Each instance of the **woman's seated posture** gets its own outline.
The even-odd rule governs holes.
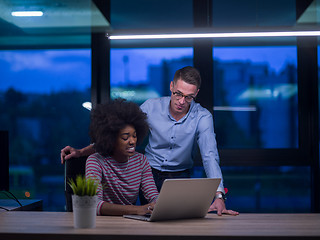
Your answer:
[[[122,99],[118,99],[105,104],[98,105],[91,113],[90,135],[93,142],[96,152],[88,157],[86,164],[86,177],[95,179],[99,184],[97,192],[98,196],[97,215],[113,215],[134,214],[143,215],[151,212],[158,194],[153,178],[150,166],[145,156],[135,151],[137,141],[141,142],[147,134],[149,129],[146,116],[135,103],[126,101]],[[136,203],[140,188],[149,203],[141,206],[133,205]]]

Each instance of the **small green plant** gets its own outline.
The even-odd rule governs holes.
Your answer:
[[[86,179],[85,176],[79,175],[77,175],[75,182],[73,179],[69,179],[68,185],[72,188],[74,194],[80,196],[92,196],[96,195],[98,184],[92,179]]]

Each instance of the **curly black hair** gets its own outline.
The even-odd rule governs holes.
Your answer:
[[[116,142],[120,130],[129,125],[133,126],[135,128],[137,136],[137,144],[141,143],[146,135],[147,135],[149,130],[149,126],[147,122],[147,115],[142,111],[138,105],[133,102],[127,101],[124,99],[119,98],[104,104],[98,104],[91,112],[90,135],[91,139],[94,143],[95,150],[103,156],[112,156],[113,152]]]

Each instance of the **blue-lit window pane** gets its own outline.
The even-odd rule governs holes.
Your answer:
[[[304,167],[282,166],[280,167],[223,167],[222,170],[224,174],[225,186],[230,188],[228,193],[229,197],[228,206],[231,209],[237,209],[242,212],[274,212],[272,213],[290,212],[294,213],[301,212],[311,212],[310,185],[310,167]],[[302,188],[303,194],[300,194]]]
[[[281,47],[216,47],[213,49],[214,63],[214,111],[217,139],[221,148],[298,148],[298,110],[297,67],[297,51],[295,46],[283,46]]]
[[[227,209],[237,210],[241,213],[303,213],[311,211],[311,188],[310,167],[280,166],[282,167],[221,167],[224,178],[224,185],[227,190],[227,197],[228,199],[226,203]],[[203,167],[193,167],[192,177],[197,178],[206,177]]]
[[[193,52],[192,48],[147,48],[121,49],[115,48],[111,50],[111,62],[110,66],[111,70],[111,98],[115,98],[119,97],[134,101],[139,104],[143,103],[147,99],[161,96],[170,95],[169,85],[173,78],[175,71],[185,66],[192,65],[193,63]]]
[[[82,107],[82,103],[90,100],[91,74],[91,53],[89,49],[79,50],[28,50],[0,51],[0,70],[1,74],[0,89],[0,130],[9,130],[10,162],[10,190],[18,198],[26,198],[26,192],[30,192],[30,198],[43,199],[44,210],[64,210],[65,203],[64,190],[64,168],[60,162],[60,149],[67,145],[78,147],[86,146],[89,142],[88,129],[90,118],[90,112]]]

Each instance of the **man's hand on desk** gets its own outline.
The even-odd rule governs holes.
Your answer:
[[[239,215],[239,212],[231,210],[227,210],[225,204],[224,200],[221,198],[215,198],[214,202],[212,204],[209,208],[208,212],[215,211],[217,211],[217,215],[220,216],[223,214],[232,215],[234,216]]]

